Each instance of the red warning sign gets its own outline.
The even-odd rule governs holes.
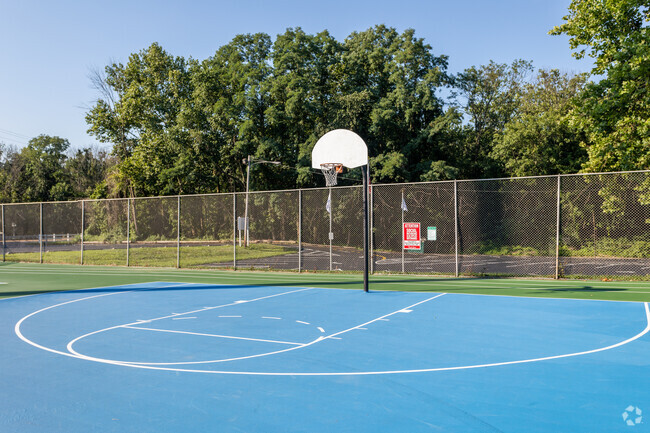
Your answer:
[[[403,223],[403,248],[406,250],[421,250],[421,238],[420,223]]]

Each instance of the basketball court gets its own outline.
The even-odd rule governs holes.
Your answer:
[[[628,431],[627,419],[642,421],[650,380],[645,372],[650,354],[648,303],[479,295],[466,293],[350,290],[294,285],[242,285],[175,282],[151,282],[60,292],[0,300],[0,331],[4,347],[0,360],[3,390],[0,394],[0,430],[16,432],[163,431],[308,431],[313,432],[458,431]],[[622,418],[631,405],[634,413]]]
[[[334,130],[322,137],[313,149],[312,168],[321,168],[330,187],[344,168],[362,167],[364,186],[364,253],[353,252],[363,263],[363,274],[326,274],[199,271],[3,264],[0,309],[0,384],[0,431],[15,432],[290,432],[579,432],[643,430],[650,383],[647,369],[650,358],[650,291],[646,283],[566,280],[490,280],[378,274],[369,279],[367,149],[362,139],[350,131]]]

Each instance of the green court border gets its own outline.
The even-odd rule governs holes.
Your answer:
[[[227,284],[339,288],[363,290],[363,276],[356,274],[266,272],[262,271],[202,270],[93,266],[15,263],[4,262],[0,266],[0,299],[52,292],[158,281],[215,284]],[[622,301],[650,302],[650,281],[611,281],[564,279],[481,278],[401,275],[371,275],[370,280],[370,291],[387,290],[398,291],[462,293],[489,295]]]

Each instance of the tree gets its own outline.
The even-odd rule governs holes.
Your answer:
[[[455,160],[462,176],[466,178],[495,177],[503,175],[498,163],[490,156],[495,137],[516,114],[519,107],[521,95],[528,76],[532,70],[531,61],[517,60],[510,65],[496,63],[492,61],[487,65],[467,69],[455,77],[454,99],[468,122],[465,132],[464,142],[460,143],[456,151]]]
[[[167,54],[157,43],[139,53],[131,55],[126,65],[114,63],[106,67],[104,77],[96,78],[96,86],[103,95],[86,115],[86,121],[90,126],[88,132],[102,142],[113,144],[113,152],[118,158],[116,176],[119,190],[115,195],[156,195],[183,192],[191,165],[186,163],[184,152],[192,148],[189,135],[178,123],[178,117],[183,105],[187,103],[191,92],[187,62],[182,58]]]
[[[106,151],[98,149],[86,148],[76,151],[66,159],[64,167],[68,177],[72,193],[75,198],[88,198],[94,193],[98,185],[105,181],[111,161],[110,162]]]
[[[562,74],[557,70],[540,70],[535,80],[524,86],[519,101],[519,106],[513,118],[505,124],[501,132],[495,135],[494,146],[490,156],[501,164],[506,174],[512,176],[543,175],[565,173],[574,173],[580,170],[587,157],[585,149],[581,146],[586,141],[585,134],[571,121],[573,114],[573,101],[583,88],[585,81],[584,75],[574,75]]]
[[[11,201],[18,202],[65,200],[71,197],[71,191],[69,185],[69,179],[64,169],[64,164],[66,157],[65,151],[70,147],[68,140],[55,136],[41,135],[28,141],[28,145],[17,152],[8,153],[6,163],[9,167],[7,187]]]
[[[268,159],[268,155],[275,155],[288,167],[298,166],[298,173],[279,168],[268,169],[265,174],[274,176],[269,181],[288,187],[315,185],[315,180],[310,168],[311,150],[318,139],[330,129],[331,120],[335,115],[335,104],[331,103],[336,87],[336,81],[333,77],[333,72],[340,65],[343,46],[326,31],[313,35],[306,35],[302,29],[290,29],[276,38],[272,51],[273,67],[273,75],[269,77],[270,105],[266,112],[272,138],[258,156]],[[285,182],[278,182],[283,177]]]
[[[15,147],[9,146],[3,143],[0,143],[0,151],[1,155],[0,162],[0,201],[4,203],[21,201],[19,197],[18,189],[20,184],[20,176],[24,165]]]
[[[584,170],[595,172],[603,171],[645,169],[650,168],[650,114],[650,31],[648,24],[650,17],[650,6],[646,0],[573,0],[569,7],[569,14],[563,18],[565,22],[551,30],[552,35],[567,34],[576,58],[592,57],[595,61],[591,74],[600,79],[588,84],[578,102],[578,106],[573,121],[587,132],[589,140],[588,151],[589,159],[584,166]]]
[[[242,190],[245,183],[245,168],[241,161],[248,155],[258,155],[258,148],[266,144],[270,128],[268,124],[267,113],[270,103],[268,80],[272,72],[270,64],[271,40],[267,34],[237,35],[230,43],[219,48],[213,56],[194,66],[191,70],[192,95],[191,102],[182,112],[182,125],[187,129],[195,147],[196,160],[191,161],[205,180],[205,186],[217,192],[224,191]],[[269,159],[274,159],[272,155],[267,155]]]
[[[437,120],[443,115],[443,102],[435,93],[449,83],[446,56],[435,56],[430,45],[426,44],[422,38],[415,37],[415,31],[409,28],[400,35],[395,29],[381,25],[359,33],[352,33],[344,42],[342,59],[335,71],[338,85],[334,97],[334,126],[353,130],[362,136],[367,142],[372,163],[378,165],[370,170],[374,181],[388,180],[387,175],[394,172],[402,180],[417,180],[422,172],[422,161],[429,163],[436,158],[440,147],[439,138],[434,132]]]

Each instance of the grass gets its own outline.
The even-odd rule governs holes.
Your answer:
[[[105,287],[136,283],[162,281],[213,284],[254,285],[293,287],[319,287],[362,290],[362,277],[357,274],[331,274],[248,271],[168,269],[127,267],[117,266],[112,267],[15,263],[0,263],[0,283],[0,298],[38,294],[56,291]],[[645,282],[582,280],[460,278],[406,275],[371,275],[370,280],[370,291],[396,291],[463,293],[489,295],[561,298],[650,302],[650,284]]]
[[[218,245],[216,246],[180,246],[180,258],[182,267],[200,267],[218,263],[233,263],[233,245]],[[177,262],[177,247],[138,247],[129,249],[129,264],[136,266],[159,267],[175,267]],[[84,250],[84,265],[126,265],[127,253],[125,248],[107,249]],[[248,247],[236,247],[237,260],[255,259],[286,254],[295,250],[276,245],[264,244],[252,244]],[[80,260],[80,251],[52,251],[44,253],[43,258],[44,263],[55,264],[78,264]],[[33,253],[19,253],[7,254],[6,260],[12,262],[40,262],[40,255],[37,251]]]

